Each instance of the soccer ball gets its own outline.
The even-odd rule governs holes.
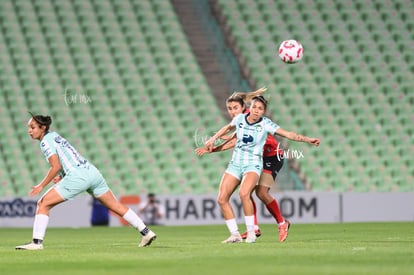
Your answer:
[[[303,47],[300,42],[299,42],[295,40],[285,40],[280,44],[279,51],[279,56],[282,61],[286,63],[296,63],[300,61],[302,59],[303,55]]]

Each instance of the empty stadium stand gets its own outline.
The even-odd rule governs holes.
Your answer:
[[[250,77],[250,83],[257,86],[269,85],[272,103],[271,114],[283,127],[308,135],[322,137],[322,146],[317,149],[291,142],[289,147],[304,151],[304,157],[300,163],[314,190],[359,191],[413,191],[413,161],[408,159],[414,148],[413,132],[409,122],[414,118],[412,93],[407,88],[414,85],[413,77],[414,69],[412,61],[414,44],[412,26],[408,15],[414,11],[413,2],[405,1],[292,1],[274,1],[212,0],[218,18],[237,53],[240,64],[246,64]],[[305,55],[301,64],[287,65],[277,60],[277,47],[284,39],[298,39],[305,47]]]
[[[0,147],[0,196],[26,195],[32,185],[39,182],[48,168],[36,142],[28,138],[26,126],[29,111],[51,115],[54,120],[52,127],[68,139],[103,172],[108,182],[117,194],[139,194],[151,192],[163,194],[214,193],[230,156],[229,152],[198,158],[192,150],[228,120],[222,113],[194,55],[170,1],[122,0],[82,0],[58,1],[2,0],[0,6],[0,117],[3,128]],[[237,58],[239,68],[233,70],[242,73],[252,88],[268,86],[271,103],[269,115],[284,128],[308,135],[322,137],[322,147],[316,148],[289,141],[290,152],[301,151],[305,157],[295,160],[308,183],[307,188],[317,191],[413,191],[414,168],[413,163],[414,144],[412,131],[414,94],[411,90],[414,85],[413,49],[414,45],[413,22],[414,7],[411,1],[341,1],[211,0],[201,2],[210,4],[220,28],[212,25],[211,30],[220,31],[227,46]],[[299,39],[305,47],[304,59],[296,65],[283,64],[277,57],[277,46],[283,39]],[[281,188],[297,189],[304,188],[296,182]],[[289,181],[288,171],[279,184]]]
[[[50,114],[54,120],[52,127],[65,136],[88,158],[101,170],[116,193],[131,194],[154,192],[175,194],[190,193],[207,193],[216,191],[220,177],[229,157],[214,155],[200,159],[193,152],[197,141],[199,146],[218,126],[225,123],[197,64],[170,3],[166,1],[2,1],[0,15],[1,28],[0,41],[2,64],[0,103],[5,134],[2,138],[1,153],[1,195],[25,195],[32,185],[38,183],[43,177],[47,167],[36,142],[31,142],[25,125],[29,117],[28,110],[37,113]]]

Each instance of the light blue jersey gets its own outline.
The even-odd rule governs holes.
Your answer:
[[[233,150],[232,162],[237,163],[241,165],[251,165],[258,164],[262,163],[263,148],[267,138],[268,134],[274,134],[280,126],[273,122],[269,118],[263,117],[257,122],[251,125],[247,120],[248,114],[240,114],[233,119],[230,124],[231,125],[236,127],[237,142],[234,151]]]
[[[56,153],[62,166],[64,172],[67,174],[72,171],[76,168],[86,164],[87,160],[81,156],[73,146],[65,139],[55,132],[48,132],[43,138],[40,143],[40,147],[47,161],[48,161],[49,157]]]

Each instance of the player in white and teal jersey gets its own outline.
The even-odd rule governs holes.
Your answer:
[[[279,143],[273,134],[268,134],[263,151],[263,170],[255,190],[257,197],[261,200],[268,210],[270,214],[274,217],[278,227],[279,235],[279,241],[282,242],[286,240],[290,226],[290,221],[284,219],[279,207],[278,201],[269,192],[272,185],[276,183],[276,178],[283,165],[283,151],[279,147]],[[255,91],[245,93],[235,92],[226,100],[226,105],[229,116],[233,119],[238,115],[249,113],[247,106],[254,97],[261,95],[266,91],[266,88],[261,88]],[[213,148],[213,152],[218,152],[230,149],[234,149],[237,141],[236,133],[235,132],[230,136],[225,135],[224,139],[227,141]],[[254,226],[256,237],[261,237],[261,232],[256,214],[257,210],[255,201],[251,195],[251,200],[253,204],[254,212]],[[207,153],[211,153],[203,147],[199,147],[194,151],[200,156]],[[221,188],[220,191],[220,196],[227,197],[226,192],[233,193],[233,190]],[[247,239],[247,231],[241,234],[242,239]]]
[[[56,155],[61,166],[62,173],[60,173],[62,180],[54,188],[64,200],[68,200],[72,199],[81,192],[86,191],[95,197],[98,197],[107,192],[109,188],[99,171],[83,157],[76,150],[70,143],[56,132],[47,132],[45,134],[40,142],[40,147],[47,161],[54,155]],[[79,179],[76,175],[83,171],[88,171],[88,181],[79,180]],[[98,183],[90,187],[90,182],[95,182]]]
[[[38,184],[33,186],[29,194],[33,196],[38,194],[53,180],[56,184],[49,188],[38,201],[37,206],[33,229],[33,237],[32,242],[24,245],[16,246],[17,250],[39,250],[43,249],[43,241],[46,231],[49,219],[49,212],[55,206],[85,191],[91,194],[95,197],[104,205],[111,210],[125,219],[130,225],[138,230],[142,236],[139,247],[149,246],[156,236],[144,223],[140,217],[132,210],[118,201],[108,186],[105,180],[97,168],[78,153],[78,151],[65,139],[55,132],[48,132],[52,121],[51,116],[33,115],[28,124],[28,132],[32,139],[39,140],[41,149],[50,165],[50,168],[42,181]],[[63,170],[64,174],[61,180],[55,180],[56,176]]]
[[[262,168],[263,148],[269,133],[275,133],[280,126],[265,117],[261,117],[258,121],[251,123],[248,120],[250,113],[247,114],[240,114],[233,119],[230,124],[231,126],[235,127],[237,140],[233,153],[231,162],[240,164],[244,166],[248,166],[260,164]],[[234,175],[240,179],[244,174]],[[259,174],[260,176],[261,170]]]
[[[284,130],[275,123],[263,116],[267,108],[267,101],[261,96],[257,96],[252,99],[249,113],[245,114],[241,114],[234,118],[232,122],[222,128],[211,138],[206,143],[206,149],[212,153],[215,140],[230,131],[236,130],[236,144],[232,158],[221,180],[219,192],[217,200],[220,207],[228,229],[231,235],[222,243],[233,243],[242,241],[232,207],[229,201],[231,195],[239,184],[240,188],[239,194],[243,207],[247,232],[246,242],[250,243],[255,242],[256,238],[254,230],[254,208],[250,196],[258,181],[263,168],[262,163],[262,157],[263,149],[268,133],[272,134],[276,134],[294,141],[306,142],[313,145],[318,146],[321,141],[317,138],[312,138],[304,136]]]
[[[56,132],[48,132],[43,138],[40,142],[40,147],[47,161],[48,161],[49,157],[55,154],[58,156],[61,166],[65,175],[72,171],[79,167],[88,163],[88,161],[78,153],[76,149],[65,139]]]

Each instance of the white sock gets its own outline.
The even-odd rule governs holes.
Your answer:
[[[47,227],[48,226],[49,216],[42,214],[36,214],[35,217],[33,228],[33,239],[38,239],[43,240],[44,238]]]
[[[251,216],[245,216],[245,222],[247,231],[254,231],[254,217],[253,215]]]
[[[238,226],[235,219],[231,219],[229,220],[225,220],[226,224],[228,229],[231,234],[239,234]]]
[[[278,224],[280,226],[284,224],[285,224],[285,220],[282,220],[284,221]]]
[[[144,224],[142,220],[133,210],[129,209],[128,210],[124,215],[122,218],[124,218],[131,226],[135,228],[139,231],[141,232],[142,230],[146,228],[146,225]]]

